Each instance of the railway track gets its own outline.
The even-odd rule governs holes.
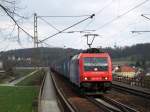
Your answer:
[[[101,98],[89,98],[91,97],[87,98],[92,101],[94,103],[102,107],[102,108],[106,108],[109,112],[140,112],[128,106],[114,100],[107,97],[102,96]]]
[[[67,99],[67,98],[62,90],[63,89],[61,89],[58,87],[56,82],[53,76],[54,75],[50,75],[52,76],[52,79],[56,92],[59,102],[60,105],[58,106],[60,106],[62,111],[65,112],[65,111],[70,112],[78,112],[76,108],[72,105],[70,103]]]
[[[65,91],[63,91],[63,88],[58,87],[57,82],[56,82],[54,77],[52,74],[52,77],[55,88],[56,89],[59,100],[61,103],[61,105],[63,112],[94,112],[92,111],[97,112],[113,112],[111,111],[107,108],[103,108],[103,107],[92,102],[92,101],[85,97],[81,95],[82,96],[78,95],[78,92],[77,94],[76,92],[77,96],[76,94],[75,96],[71,98],[75,98],[74,97],[77,99],[76,102],[72,101],[70,96],[67,96],[65,93]],[[86,104],[85,106],[87,107],[85,108],[81,105],[84,104]],[[83,103],[81,104],[80,105],[79,103],[79,102]],[[79,106],[78,104],[77,106],[77,104],[78,102]],[[75,94],[75,93],[72,93],[74,94]],[[92,107],[94,108],[91,108]]]
[[[102,107],[104,111],[105,110],[107,112],[121,112],[120,109],[117,108],[111,105],[103,100],[99,98],[95,98],[87,97],[88,100],[92,102],[96,105],[100,107],[101,109]]]
[[[63,85],[62,83],[60,88],[60,85],[58,83],[59,81],[54,78],[57,78],[53,75],[52,74],[52,78],[56,91],[60,104],[61,108],[62,111],[63,109],[63,112],[94,112],[140,112],[136,110],[112,99],[108,98],[104,96],[100,97],[101,98],[96,98],[79,95],[78,93],[73,93],[69,92],[69,94],[76,94],[78,95],[73,95],[69,96],[67,92],[67,96],[66,93],[65,94],[66,90],[66,89],[61,86]],[[85,105],[82,104],[87,104]],[[74,90],[73,92],[75,92]]]
[[[86,96],[81,95],[73,89],[74,89],[71,85],[71,84],[67,82],[64,78],[56,74],[51,73],[50,77],[52,77],[52,82],[54,86],[55,92],[56,90],[56,94],[58,101],[59,107],[61,107],[61,109],[60,110],[64,112],[100,112],[140,112],[136,110],[132,108],[130,108],[133,107],[137,109],[137,107],[133,106],[131,103],[134,100],[131,100],[130,104],[130,105],[131,107],[128,106],[127,107],[128,103],[120,103],[121,100],[117,101],[119,100],[114,97],[111,97],[107,95],[100,96],[99,98],[88,97]],[[116,87],[117,91],[119,90],[124,91],[128,91],[126,92],[130,93],[128,88],[124,88],[119,86]],[[46,76],[43,80],[43,82],[40,90],[41,90],[40,94],[39,101],[41,100],[42,90],[43,92],[44,83],[46,79]],[[130,90],[132,94],[136,94],[138,96],[142,96],[140,95],[134,91],[136,93],[133,93],[133,90]],[[147,112],[149,111],[146,111],[147,106],[146,108],[145,106],[145,111],[143,111],[141,112]],[[121,94],[123,100],[124,99],[122,95]],[[143,95],[142,95],[143,97],[145,96]],[[130,96],[129,100],[131,98]],[[138,99],[137,102],[139,102]],[[41,112],[40,110],[39,112]],[[117,100],[114,100],[115,99]],[[124,105],[125,104],[127,105]]]
[[[146,98],[150,99],[150,94],[145,92],[133,89],[129,88],[119,85],[112,84],[112,86],[114,89],[124,91],[132,94],[138,96],[145,98]]]

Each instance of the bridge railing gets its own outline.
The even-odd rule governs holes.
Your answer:
[[[41,99],[43,91],[43,89],[46,77],[46,75],[45,73],[43,80],[42,79],[42,84],[41,84],[38,98],[38,112],[41,112]]]

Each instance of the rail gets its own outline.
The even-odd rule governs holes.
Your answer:
[[[116,101],[112,99],[107,99],[107,101],[105,97],[105,99],[102,97],[97,99],[83,95],[81,95],[81,99],[88,99],[86,100],[88,101],[84,101],[84,103],[90,102],[87,104],[92,104],[95,108],[96,110],[96,108],[106,112],[138,112],[138,111],[128,106]],[[72,102],[68,101],[67,98],[63,92],[65,91],[62,90],[63,86],[62,89],[60,85],[58,89],[57,82],[55,82],[55,78],[57,77],[53,76],[57,74],[52,74],[52,79],[55,86],[56,92],[57,90],[57,94],[58,98],[62,101],[60,101],[63,107],[64,108],[66,109],[62,111],[67,112],[65,111],[70,112],[79,112],[79,111],[82,106],[81,107],[76,105],[76,103],[75,104],[76,106],[75,107],[73,103],[72,105]],[[79,93],[76,91],[77,94],[81,94]],[[82,100],[81,101],[77,100],[80,102],[82,102],[83,104]],[[71,87],[70,85],[69,87]]]
[[[142,91],[134,89],[127,87],[122,86],[120,85],[112,84],[112,87],[115,89],[120,90],[131,93],[132,94],[143,97],[143,98],[147,98],[150,99],[150,93],[149,93]]]
[[[106,112],[122,112],[118,110],[109,106],[106,106],[104,103],[103,101],[103,103],[98,101],[94,98],[90,97],[86,97],[88,100],[96,105],[100,108],[101,108]]]
[[[105,110],[105,112],[140,112],[128,106],[114,100],[106,97],[96,98],[87,97],[89,100],[101,108]]]
[[[111,104],[115,106],[121,110],[121,111],[126,112],[140,112],[126,105],[114,100],[110,98],[102,96],[104,97],[101,98],[105,101],[106,101]]]
[[[52,79],[56,92],[57,95],[60,102],[61,102],[61,106],[62,106],[64,112],[78,112],[78,110],[72,105],[70,103],[67,99],[68,98],[64,95],[62,90],[58,88],[58,87],[54,79],[53,74],[51,75]]]

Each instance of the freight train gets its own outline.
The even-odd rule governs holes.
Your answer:
[[[100,50],[93,48],[85,51],[74,56],[69,60],[64,62],[65,63],[58,65],[60,66],[55,67],[55,70],[60,73],[65,77],[72,83],[79,88],[80,88],[80,90],[86,94],[100,94],[105,92],[111,89],[112,75],[112,64],[111,59],[108,53],[98,51]]]

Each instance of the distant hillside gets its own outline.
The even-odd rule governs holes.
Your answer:
[[[134,59],[134,61],[139,60],[150,60],[150,43],[145,43],[147,44],[140,44],[134,45],[130,47],[127,46],[125,47],[108,48],[104,48],[103,50],[109,52],[109,53],[113,59],[125,58],[133,61]]]
[[[6,60],[13,61],[15,67],[16,66],[33,66],[37,65],[42,66],[52,65],[54,63],[58,63],[63,60],[67,58],[69,59],[71,55],[72,56],[78,53],[82,51],[82,50],[73,49],[69,48],[65,49],[61,48],[45,48],[41,47],[41,48],[32,49],[34,48],[26,49],[11,50],[6,52],[0,52],[0,59],[2,60]],[[145,43],[147,44],[138,44],[130,47],[126,47],[104,48],[100,49],[102,50],[109,53],[110,55],[113,59],[114,60],[123,59],[121,60],[136,61],[143,60],[150,61],[150,43]]]
[[[41,48],[32,49],[34,48],[26,49],[11,50],[6,52],[1,52],[0,55],[0,59],[3,60],[7,60],[7,59],[14,62],[16,66],[36,66],[34,65],[45,66],[50,65],[54,63],[58,62],[65,59],[66,58],[79,52],[79,50],[73,49],[67,48],[69,49],[57,48],[45,48],[41,47]]]

